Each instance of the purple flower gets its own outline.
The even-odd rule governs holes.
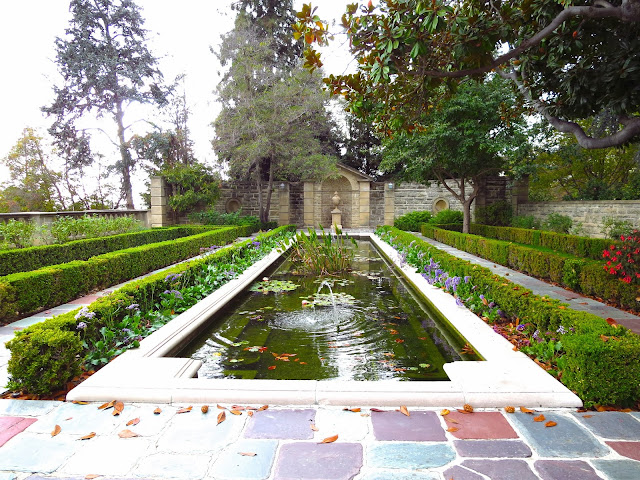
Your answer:
[[[257,241],[252,241],[252,245],[257,248],[261,245],[261,242]]]
[[[555,331],[558,333],[563,334],[567,333],[567,331],[562,325]]]
[[[457,306],[463,307],[464,305],[463,301],[458,297],[456,297],[456,302]]]
[[[470,276],[465,276],[464,279],[465,284],[469,283],[469,282],[471,278]]]
[[[494,308],[496,306],[495,301],[494,303],[493,301],[489,303],[488,307],[490,308]]]
[[[95,312],[92,312],[88,310],[87,306],[83,306],[79,312],[75,315],[75,319],[78,320],[81,318],[92,319],[95,317]]]
[[[124,333],[128,333],[126,334],[132,333],[132,330],[131,330],[127,328],[123,328],[122,331]]]
[[[76,328],[78,330],[83,330],[87,328],[87,324],[84,322],[79,322]]]
[[[173,273],[174,274],[169,274],[165,277],[165,281],[168,282],[172,282],[178,279],[182,276],[181,274]]]
[[[139,304],[134,304],[136,303],[132,304],[126,307],[126,309],[130,310],[139,309]]]
[[[517,325],[516,329],[521,332],[525,330],[526,326],[525,324],[520,324],[518,325]]]
[[[484,300],[485,298],[483,294],[480,294],[479,296],[480,300]]]

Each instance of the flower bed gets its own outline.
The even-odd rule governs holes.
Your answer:
[[[226,248],[219,249],[204,258],[174,266],[165,271],[128,284],[117,291],[96,301],[88,307],[61,315],[21,330],[6,346],[11,352],[8,370],[10,377],[9,389],[37,394],[45,394],[55,391],[79,374],[82,364],[87,368],[99,367],[124,351],[138,346],[139,341],[215,290],[272,250],[283,237],[296,229],[291,226],[279,228],[260,236],[258,240],[248,240]]]
[[[496,332],[516,341],[516,345],[534,357],[580,397],[586,405],[607,404],[630,405],[640,400],[640,337],[621,326],[613,326],[593,314],[571,310],[558,301],[535,295],[529,290],[514,284],[484,268],[443,252],[412,235],[390,227],[383,227],[376,232],[405,256],[407,262],[429,278],[436,285],[441,286],[457,297],[461,305],[467,306],[496,327]]]

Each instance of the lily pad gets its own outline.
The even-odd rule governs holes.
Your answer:
[[[337,305],[353,305],[356,303],[356,299],[351,295],[341,292],[337,292],[332,295],[328,294],[321,293],[312,295],[311,298],[313,298],[313,304],[316,306],[331,306],[335,303]]]
[[[301,286],[290,281],[272,280],[268,280],[255,283],[250,289],[251,291],[265,293],[279,293],[287,291],[292,291]]]

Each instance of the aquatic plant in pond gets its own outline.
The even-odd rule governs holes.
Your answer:
[[[260,292],[266,294],[271,292],[276,293],[295,290],[300,286],[290,281],[270,280],[268,278],[264,278],[261,282],[258,282],[252,285],[250,289],[251,291]]]
[[[347,235],[332,235],[325,232],[322,228],[319,236],[314,229],[309,229],[307,234],[300,232],[296,235],[294,243],[290,251],[290,260],[295,266],[295,270],[303,274],[326,275],[344,272],[350,269],[355,254],[355,250],[356,242]]]
[[[288,259],[275,273],[270,274],[269,280],[292,281],[301,286],[293,292],[283,291],[265,295],[258,290],[244,295],[197,340],[181,354],[203,361],[198,377],[215,378],[329,379],[373,380],[382,379],[447,380],[442,367],[445,363],[460,359],[463,343],[447,332],[413,299],[408,287],[392,273],[370,243],[362,242],[354,256],[353,270],[333,277],[300,276],[292,272],[297,267]]]

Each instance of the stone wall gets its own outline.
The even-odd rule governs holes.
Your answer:
[[[555,213],[567,216],[573,220],[574,224],[582,223],[582,235],[597,237],[604,237],[601,231],[604,217],[613,217],[620,221],[627,221],[636,227],[640,226],[640,200],[632,200],[628,201],[575,201],[524,203],[517,206],[517,215],[532,215],[543,223],[550,213]]]
[[[83,211],[69,211],[47,212],[22,212],[0,213],[0,222],[7,222],[10,220],[31,221],[37,226],[48,225],[54,222],[57,218],[66,217],[78,218],[85,215],[106,217],[111,218],[125,216],[133,216],[136,220],[141,221],[144,227],[150,227],[149,210],[85,210]]]
[[[442,209],[447,208],[454,210],[462,210],[462,205],[445,187],[434,182],[427,186],[416,183],[409,183],[395,184],[394,189],[395,202],[394,215],[396,218],[407,213],[418,210],[425,211],[431,211],[433,214]]]
[[[220,197],[215,205],[215,209],[222,213],[230,213],[235,210],[231,206],[237,201],[241,209],[243,215],[250,215],[258,217],[260,213],[258,195],[258,189],[256,184],[246,183],[241,182],[235,183],[223,182]],[[279,221],[280,207],[280,192],[287,193],[287,184],[282,184],[285,189],[281,189],[281,183],[277,183],[272,193],[269,215],[269,221]],[[263,201],[266,201],[267,193],[267,189],[263,187]]]
[[[384,224],[385,206],[385,183],[379,182],[374,182],[371,184],[370,197],[370,226],[373,227]]]

